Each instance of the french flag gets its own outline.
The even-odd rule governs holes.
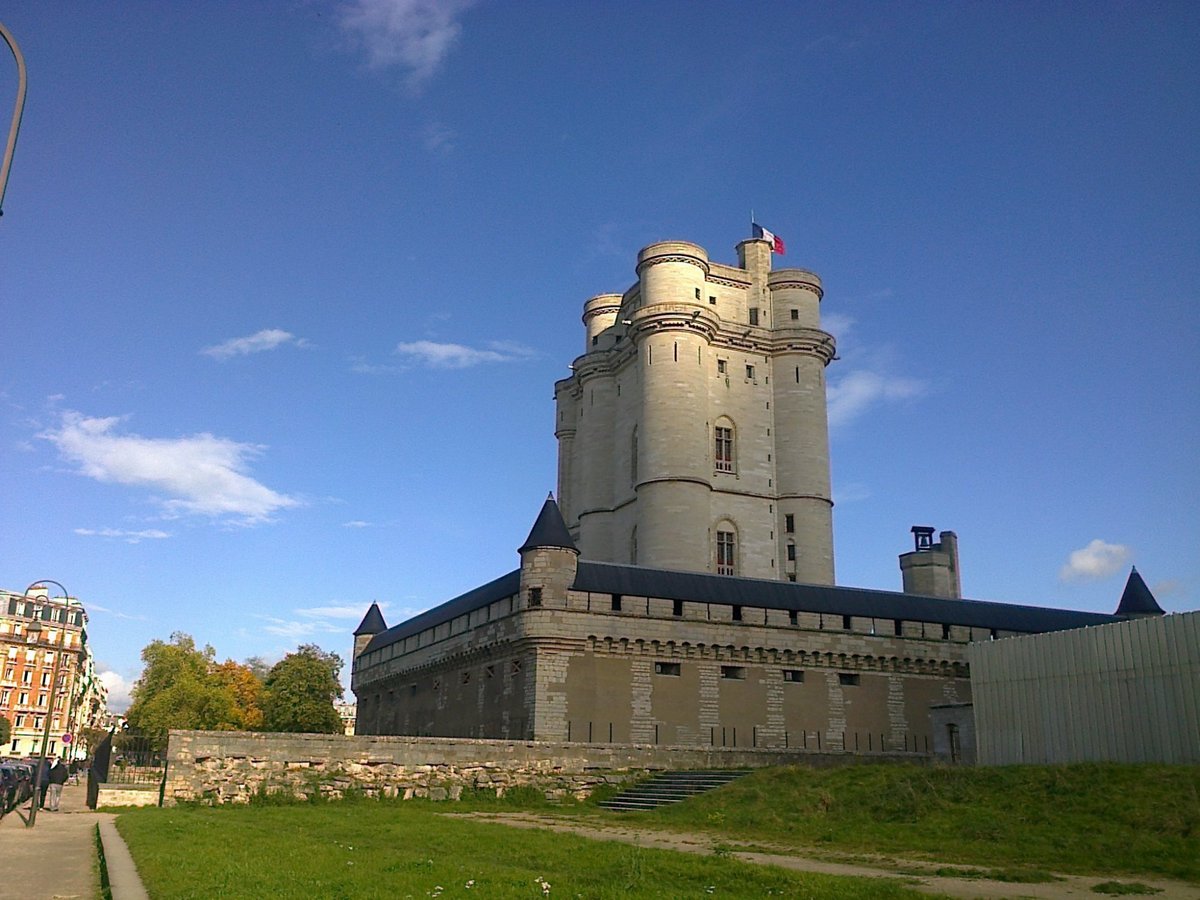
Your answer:
[[[772,245],[772,252],[782,255],[785,253],[785,246],[783,240],[772,232],[755,223],[752,223],[753,235],[754,238],[766,240]]]

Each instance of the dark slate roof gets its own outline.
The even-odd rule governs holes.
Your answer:
[[[955,600],[859,588],[805,584],[702,573],[673,571],[580,560],[574,588],[578,590],[812,612],[951,624],[1027,633],[1055,631],[1120,621],[1119,617],[1104,614],[972,600]]]
[[[958,625],[1023,633],[1051,632],[1123,621],[1119,616],[1105,614],[973,600],[956,600],[860,588],[803,584],[771,580],[665,570],[580,560],[573,590],[820,613]],[[376,635],[365,649],[370,652],[501,599],[518,594],[521,574],[518,569]]]
[[[529,549],[540,547],[551,547],[569,549],[578,552],[552,494],[550,494],[545,502],[524,544],[519,548],[518,553],[522,553]]]
[[[520,585],[520,569],[509,573],[375,635],[363,652],[370,652],[434,626],[518,593]]]
[[[1131,571],[1122,595],[1116,612],[1118,616],[1157,615],[1165,615],[1164,610],[1160,607],[1152,593],[1134,566]]]
[[[362,621],[354,633],[356,637],[362,635],[374,635],[386,630],[386,625],[377,603],[373,601]]]

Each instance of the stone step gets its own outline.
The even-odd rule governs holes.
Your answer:
[[[614,811],[628,811],[653,809],[663,805],[677,803],[689,797],[724,785],[746,774],[746,770],[707,770],[695,771],[666,772],[655,776],[600,804],[602,808]]]

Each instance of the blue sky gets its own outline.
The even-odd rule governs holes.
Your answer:
[[[657,239],[691,239],[728,264],[754,215],[788,243],[780,264],[814,269],[827,287],[822,312],[842,357],[829,369],[838,582],[898,590],[897,558],[918,522],[959,533],[966,596],[1111,612],[1134,564],[1168,610],[1195,609],[1200,595],[1200,296],[1200,8],[1192,4],[787,4],[311,1],[298,3],[26,3],[2,11],[29,64],[29,97],[0,225],[0,316],[8,350],[0,379],[0,586],[18,591],[37,577],[57,579],[90,608],[92,644],[118,701],[139,673],[142,646],[181,630],[230,658],[276,657],[310,640],[349,658],[350,633],[372,599],[392,623],[516,567],[518,548],[556,477],[552,384],[583,349],[582,301],[632,284],[637,249]],[[0,59],[0,111],[11,111],[16,67]]]

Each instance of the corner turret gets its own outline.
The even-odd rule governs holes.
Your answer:
[[[552,492],[545,502],[525,542],[518,550],[521,559],[520,576],[520,591],[528,607],[546,606],[565,606],[567,592],[575,580],[580,553],[571,537]]]
[[[373,601],[358,628],[354,632],[354,656],[358,657],[366,648],[374,636],[385,631],[387,626],[377,603]]]
[[[1160,607],[1152,593],[1135,567],[1131,567],[1131,571],[1116,611],[1115,615],[1130,618],[1138,618],[1165,615],[1165,611]]]

